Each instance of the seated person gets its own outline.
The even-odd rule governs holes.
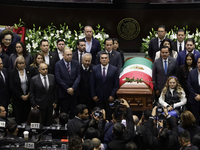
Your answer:
[[[5,139],[11,139],[15,140],[19,142],[21,146],[24,144],[25,140],[20,137],[17,137],[18,132],[17,123],[15,121],[11,121],[7,123],[6,127],[7,137],[6,135]]]
[[[186,104],[186,100],[187,101],[185,96],[186,96],[184,91],[180,84],[178,83],[178,79],[174,76],[170,76],[167,81],[165,87],[163,89],[159,99],[159,103],[162,105],[160,106],[167,107],[168,111],[171,111],[175,109],[179,111],[180,111],[180,107]]]
[[[28,120],[27,121],[27,125],[29,125],[29,127],[31,123],[41,123],[41,114],[39,109],[35,109],[35,108],[31,110],[29,114]]]
[[[64,127],[66,126],[64,125],[68,123],[69,116],[65,113],[61,113],[59,116],[59,124]]]

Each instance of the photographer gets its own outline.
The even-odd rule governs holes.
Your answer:
[[[114,139],[113,129],[113,125],[117,122],[121,122],[124,117],[124,111],[119,107],[123,106],[123,105],[118,103],[119,100],[116,100],[114,104],[116,106],[112,115],[112,120],[108,123],[105,125],[104,136],[104,143],[108,144],[108,143]],[[117,102],[118,104],[115,103]],[[121,103],[121,101],[119,102]]]
[[[148,122],[146,128],[146,135],[148,143],[150,147],[156,150],[160,150],[164,148],[166,150],[177,150],[178,137],[176,121],[175,122],[175,118],[171,117],[168,113],[167,108],[164,107],[164,115],[168,122],[169,122],[169,127],[171,128],[171,132],[170,134],[168,128],[161,128],[158,134],[158,137],[156,137],[154,136],[152,131],[154,118],[157,117],[156,113],[157,109],[157,106],[155,106],[152,111],[152,113],[148,120]]]
[[[145,131],[147,124],[148,119],[151,115],[151,112],[153,112],[149,109],[144,111],[140,120],[135,129],[136,134],[134,138],[135,143],[137,144],[138,150],[144,150],[149,148],[148,144],[147,143],[146,135]],[[157,134],[157,130],[156,128],[152,128],[154,129],[154,136],[155,134],[156,132]]]
[[[125,149],[127,143],[131,141],[133,139],[134,135],[134,130],[133,125],[134,127],[134,122],[132,116],[132,111],[129,105],[125,99],[121,99],[122,103],[121,104],[126,107],[127,115],[127,119],[126,126],[127,124],[126,128],[121,122],[116,122],[113,126],[113,133],[115,136],[115,137],[108,145],[108,150],[121,150]]]

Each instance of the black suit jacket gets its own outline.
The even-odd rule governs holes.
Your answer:
[[[49,74],[48,73],[49,87],[47,92],[44,86],[40,77],[40,74],[39,74],[35,76],[31,79],[30,88],[30,99],[32,107],[36,107],[34,106],[39,105],[40,109],[45,109],[49,106],[52,106],[53,103],[57,103],[56,86],[54,76],[55,75]]]
[[[98,52],[101,51],[101,47],[100,42],[96,39],[92,38],[92,45],[90,53],[91,53],[92,57],[92,62],[90,63],[95,64],[96,62],[96,57]],[[84,39],[85,41],[85,38]]]
[[[3,68],[2,71],[3,74],[5,78],[5,82],[0,76],[0,96],[1,96],[0,100],[1,98],[0,102],[0,106],[5,106],[3,107],[7,106],[9,100],[10,98],[9,87],[8,83],[9,85],[8,80],[8,74],[7,69]]]
[[[170,117],[170,118],[167,119],[169,123],[169,125],[171,129],[171,134],[169,136],[169,140],[167,141],[163,141],[159,140],[159,138],[154,136],[153,133],[153,119],[151,118],[148,119],[148,122],[146,128],[146,133],[147,141],[152,149],[157,150],[163,150],[161,149],[170,150],[177,150],[178,138],[177,126],[176,123],[175,118]]]
[[[80,65],[82,62],[80,64],[79,59],[78,50],[74,52],[73,53],[72,59],[77,60],[79,63]],[[83,55],[85,53],[87,53],[85,52],[83,53],[81,54]]]
[[[55,74],[55,65],[58,60],[55,54],[56,53],[50,52],[49,53],[49,68],[48,73],[53,74]]]
[[[12,92],[13,99],[21,99],[21,96],[24,95],[23,91],[21,87],[21,83],[18,71],[17,69],[14,69],[10,71],[9,76],[9,82],[10,88]],[[30,77],[29,70],[25,69],[26,70],[27,82],[27,89],[26,94],[30,93],[29,92],[30,82]]]
[[[158,90],[161,92],[164,87],[166,82],[170,75],[171,76],[177,76],[178,70],[178,65],[175,59],[171,57],[168,57],[168,62],[167,75],[165,75],[165,73],[163,65],[162,57],[161,57],[157,59],[156,59],[153,66],[153,72],[152,79],[154,82],[154,87],[155,91]]]
[[[3,67],[7,69],[8,69],[9,65],[9,56],[6,54],[2,53],[2,55],[0,55],[1,60],[2,58],[3,63]]]
[[[176,41],[172,43],[172,50],[173,50],[177,51],[178,54],[178,52],[177,41]],[[182,51],[186,49],[185,45],[185,43],[183,48],[182,46]]]
[[[120,53],[118,51],[112,50],[111,56],[110,56],[109,60],[109,64],[113,65],[113,66],[117,67],[118,71],[118,74],[120,74],[122,66],[122,62]],[[96,62],[96,64],[100,64],[100,56],[101,52],[98,52]]]
[[[58,53],[58,49],[54,49],[56,50],[51,53],[54,55],[54,56],[56,60],[56,62],[60,60]]]
[[[149,45],[148,54],[153,61],[154,61],[156,52],[159,51],[158,42],[158,36],[157,38],[153,38],[150,42]]]

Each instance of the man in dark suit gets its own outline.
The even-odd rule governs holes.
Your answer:
[[[110,64],[118,68],[118,74],[120,74],[122,66],[122,62],[120,53],[112,49],[113,47],[113,43],[114,43],[112,38],[107,38],[109,39],[105,39],[105,50],[104,50],[109,56],[109,64]],[[100,56],[101,52],[98,52],[96,62],[96,64],[100,64]]]
[[[113,102],[117,91],[119,87],[119,80],[118,71],[116,67],[110,64],[109,63],[109,57],[107,53],[106,52],[102,52],[100,56],[100,60],[101,64],[99,64],[93,67],[92,73],[90,79],[90,83],[91,95],[96,104],[96,106],[100,107],[101,109],[105,109],[106,113],[106,118],[109,120],[111,120],[112,111],[109,105],[109,103]]]
[[[82,60],[82,65],[80,67],[80,71],[81,77],[79,86],[80,96],[79,94],[78,99],[80,104],[86,104],[88,108],[88,109],[90,113],[94,106],[95,105],[93,100],[91,96],[90,87],[90,78],[92,71],[92,69],[93,65],[91,63],[92,57],[90,53],[85,53],[84,55],[83,53]]]
[[[57,62],[55,66],[55,76],[58,86],[58,94],[59,102],[61,105],[61,113],[64,112],[69,114],[70,119],[74,118],[74,110],[76,106],[77,100],[77,92],[80,80],[80,72],[79,65],[78,61],[72,59],[72,51],[68,48],[67,47],[64,51],[63,55],[63,59]]]
[[[67,125],[68,133],[69,136],[76,135],[80,136],[81,132],[80,134],[82,127],[83,129],[86,125],[87,119],[89,115],[88,114],[88,110],[85,104],[80,104],[76,106],[76,111],[75,115],[76,115],[74,118],[69,121]]]
[[[4,107],[0,105],[0,121],[4,121],[7,122],[6,115],[6,111]]]
[[[194,39],[189,38],[189,39],[186,40],[186,44],[185,47],[186,45],[186,50],[182,51],[181,50],[178,54],[177,61],[179,66],[184,65],[185,63],[185,58],[187,54],[188,53],[193,53],[195,58],[195,62],[197,62],[197,60],[200,56],[200,52],[194,49],[195,48],[195,44]]]
[[[188,100],[190,104],[191,110],[191,111],[196,119],[196,124],[199,125],[199,120],[200,122],[199,118],[200,104],[200,80],[199,76],[200,72],[200,58],[198,58],[197,63],[197,67],[199,68],[196,68],[190,71],[188,77],[188,82],[189,96]]]
[[[77,51],[73,52],[72,60],[73,59],[74,59],[78,61],[81,66],[82,60],[82,56],[85,52],[86,54],[86,44],[85,40],[81,39],[80,38],[77,42]]]
[[[49,51],[49,44],[48,40],[44,39],[42,39],[40,43],[40,47],[41,51],[44,55],[45,59],[45,63],[49,66],[49,71],[47,71],[51,74],[54,74],[55,72],[55,64],[57,60],[55,55],[54,53]]]
[[[181,29],[180,28],[177,32],[176,37],[177,35],[177,41],[173,42],[172,45],[172,50],[178,51],[177,52],[177,53],[186,49],[184,39],[185,41],[185,35],[186,37],[185,30]]]
[[[30,88],[30,99],[32,107],[39,109],[40,109],[41,113],[41,122],[44,126],[48,126],[52,124],[52,118],[53,108],[56,108],[57,98],[56,91],[56,87],[54,75],[50,74],[48,74],[48,68],[47,64],[43,63],[41,63],[38,70],[41,73],[35,76],[31,79]]]
[[[63,52],[65,48],[65,41],[63,39],[59,39],[58,41],[57,39],[57,49],[53,52],[52,52],[56,58],[56,62],[62,59],[63,57]]]
[[[85,26],[84,30],[85,36],[84,40],[86,41],[86,52],[88,52],[92,54],[92,64],[95,64],[96,62],[96,56],[99,51],[101,51],[101,47],[100,42],[96,39],[93,38],[93,30],[91,26]]]
[[[154,89],[156,93],[157,98],[156,99],[159,97],[161,92],[164,87],[167,80],[169,76],[176,76],[178,71],[178,67],[177,63],[175,59],[169,56],[169,48],[167,46],[163,46],[162,48],[161,46],[161,57],[155,60],[153,67],[153,73],[152,78],[154,82]]]
[[[1,57],[0,60],[0,94],[1,96],[0,105],[5,107],[7,112],[8,105],[10,98],[9,90],[8,77],[8,73],[6,68],[3,68],[3,63]]]
[[[154,61],[156,52],[160,50],[160,45],[162,41],[165,37],[166,33],[166,29],[164,25],[160,25],[158,28],[158,36],[157,38],[153,38],[150,42],[149,45],[148,54],[153,61]]]
[[[1,58],[3,62],[3,66],[4,68],[8,68],[9,62],[9,56],[6,54],[1,51],[3,51],[2,46],[0,41],[0,58]]]

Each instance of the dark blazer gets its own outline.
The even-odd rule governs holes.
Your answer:
[[[76,91],[78,88],[80,80],[80,72],[79,65],[78,61],[72,59],[71,62],[71,72],[70,76],[69,73],[64,62],[64,59],[58,61],[55,66],[55,78],[58,85],[58,98],[67,98],[69,94],[67,93],[67,89],[71,87]]]
[[[86,125],[84,121],[80,119],[75,117],[76,118],[71,119],[68,123],[67,125],[68,133],[69,136],[76,135],[80,136],[81,128],[85,127],[85,125]]]
[[[14,68],[14,64],[17,57],[18,57],[16,53],[14,53],[10,55],[9,60],[9,70],[12,70]],[[31,63],[32,65],[33,59],[32,55],[28,53],[24,58],[25,58],[26,63],[26,67],[29,67],[30,65]]]
[[[92,38],[92,47],[90,52],[92,56],[92,62],[90,63],[95,64],[96,62],[96,57],[98,52],[101,51],[101,47],[100,42],[96,39]],[[85,38],[84,39],[85,41]]]
[[[172,49],[178,52],[178,48],[180,47],[177,47],[177,41],[176,41],[172,43]],[[186,49],[185,45],[185,43],[183,48],[182,46],[182,51]]]
[[[3,51],[1,51],[9,56],[14,52],[14,45],[10,44],[8,48],[7,47],[7,51],[5,47],[4,49],[2,45]]]
[[[118,74],[120,74],[122,66],[122,62],[120,53],[118,51],[112,50],[111,56],[110,56],[109,60],[109,64],[110,64],[118,68]],[[100,56],[101,52],[98,52],[96,62],[96,64],[100,64]]]
[[[127,129],[124,130],[122,135],[119,137],[115,137],[108,145],[108,150],[124,150],[126,146],[126,145],[129,141],[130,143],[132,139],[133,138],[135,133],[134,130],[134,123],[132,115],[132,111],[130,107],[128,108],[127,109]]]
[[[161,149],[170,150],[177,150],[178,138],[177,126],[176,123],[175,118],[170,117],[170,118],[167,119],[169,123],[169,125],[171,129],[171,134],[169,136],[169,140],[167,141],[163,141],[159,140],[159,138],[153,135],[153,129],[152,131],[153,125],[153,119],[151,118],[148,119],[148,123],[146,127],[146,133],[147,141],[152,149],[157,150],[163,150]]]
[[[164,87],[166,82],[170,75],[171,76],[177,76],[178,71],[178,67],[177,63],[175,59],[169,56],[168,59],[168,64],[167,75],[165,75],[164,67],[163,66],[162,57],[159,58],[155,60],[153,67],[153,73],[152,78],[154,82],[154,89],[155,91],[158,90],[161,92]]]
[[[58,53],[58,49],[54,49],[56,50],[51,53],[54,55],[54,56],[56,60],[56,62],[60,60]]]
[[[13,99],[21,99],[21,97],[23,94],[24,96],[23,91],[21,87],[21,83],[18,71],[17,69],[13,69],[12,71],[11,69],[9,76],[9,80],[10,88],[12,92]],[[28,69],[24,69],[26,70],[27,82],[27,89],[26,94],[30,93],[29,92],[30,82],[30,76],[29,71]]]
[[[184,65],[185,64],[186,52],[188,50],[183,50],[185,51],[182,51],[178,53],[177,62],[179,66]],[[194,50],[194,54],[193,52],[195,59],[195,63],[197,63],[197,61],[200,56],[200,52],[196,50]]]
[[[109,96],[115,97],[117,91],[119,87],[119,78],[118,74],[117,69],[116,67],[109,64],[105,81],[103,81],[103,79],[101,69],[101,64],[99,64],[95,66],[94,65],[90,79],[91,97],[97,96],[99,100],[103,101],[104,100],[108,100],[109,98]]]
[[[124,64],[124,52],[120,49],[118,47],[117,51],[120,53],[122,62],[122,68]]]
[[[2,72],[5,78],[5,83],[4,81],[0,76],[0,96],[1,94],[0,106],[2,106],[7,107],[10,97],[9,88],[8,77],[8,73],[6,68],[4,68],[3,67]]]
[[[187,98],[189,94],[187,82],[188,78],[189,71],[188,68],[186,70],[185,65],[181,65],[179,71],[178,72],[178,76],[179,82],[184,90],[187,96]]]
[[[154,61],[156,52],[160,50],[158,46],[158,36],[157,38],[153,38],[150,42],[149,45],[148,54],[153,61]]]
[[[188,76],[188,83],[189,97],[188,99],[189,103],[193,104],[194,105],[200,106],[200,102],[195,100],[194,98],[196,97],[195,93],[198,94],[200,94],[200,88],[198,78],[198,68],[194,68],[196,69],[191,70]]]
[[[79,59],[78,50],[74,52],[73,53],[72,59],[77,60],[80,64]],[[86,53],[85,51],[82,55],[85,53]],[[82,62],[81,61],[81,63],[82,63]]]
[[[2,55],[0,55],[1,60],[2,58],[3,63],[3,67],[7,69],[8,69],[9,63],[9,57],[6,53],[5,55],[2,51]]]
[[[49,106],[52,106],[53,103],[57,103],[56,87],[54,75],[50,74],[48,74],[49,84],[49,88],[47,92],[44,86],[40,77],[40,74],[39,74],[35,76],[31,79],[30,88],[30,99],[32,107],[36,107],[34,106],[39,105],[40,110],[41,109],[45,109]]]
[[[55,65],[58,60],[56,57],[55,53],[49,51],[49,68],[48,73],[53,74],[55,73]]]

